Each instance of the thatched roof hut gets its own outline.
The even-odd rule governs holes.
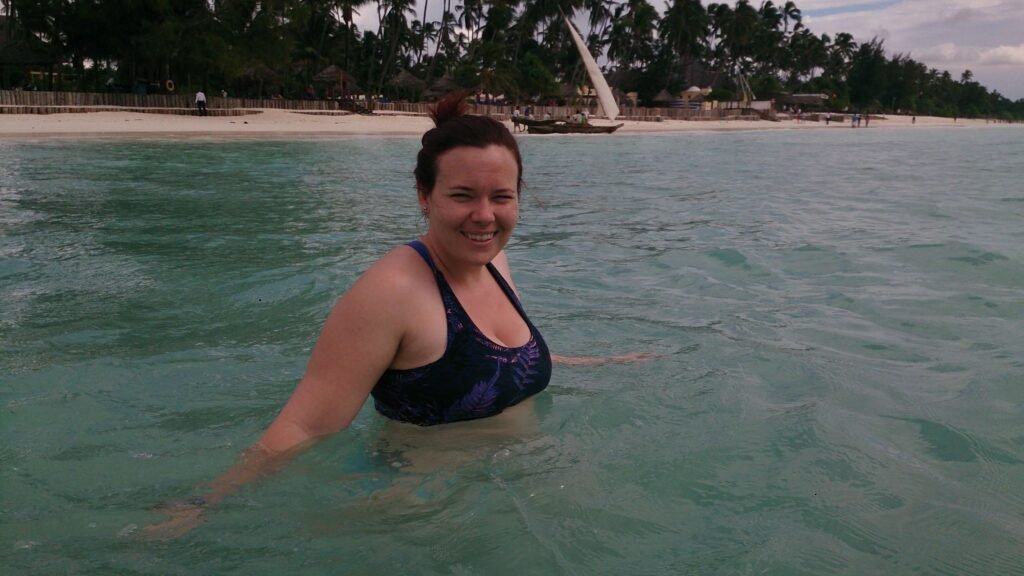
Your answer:
[[[783,93],[776,96],[776,104],[783,105],[798,106],[804,110],[811,109],[816,109],[823,108],[829,97],[825,94],[787,94]]]
[[[15,21],[6,16],[0,16],[0,65],[29,66],[48,66],[59,63],[60,58],[57,50],[34,35],[22,32]]]
[[[313,83],[321,87],[321,92],[327,97],[341,97],[365,93],[357,83],[354,77],[337,66],[332,64],[322,70],[314,76]]]

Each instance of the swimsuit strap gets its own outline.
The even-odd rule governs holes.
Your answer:
[[[420,240],[413,240],[406,245],[414,249],[425,261],[433,272],[439,272],[426,246]]]
[[[488,263],[487,267],[490,272],[506,296],[514,306],[520,315],[526,322],[529,328],[533,331],[533,326],[529,321],[525,311],[523,308],[519,299],[515,292],[507,282],[502,275],[492,263]]]

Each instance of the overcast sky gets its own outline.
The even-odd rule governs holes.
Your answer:
[[[965,69],[971,69],[977,82],[1014,100],[1024,98],[1024,0],[794,0],[804,15],[804,23],[814,34],[847,32],[852,34],[857,42],[866,42],[877,36],[883,40],[888,55],[904,53],[932,68],[949,71],[956,80]],[[363,7],[357,21],[360,28],[376,30],[377,25],[376,12],[371,4]],[[428,18],[439,21],[441,1],[429,2]],[[649,0],[659,10],[664,11],[666,0]],[[422,14],[422,0],[418,0],[417,15]],[[760,0],[751,0],[751,5],[760,6]],[[781,6],[785,0],[777,0],[776,4]]]
[[[949,71],[957,80],[965,69],[971,69],[977,82],[1014,100],[1024,98],[1024,0],[885,0],[864,2],[840,0],[796,0],[804,15],[804,24],[815,34],[850,32],[858,42],[865,42],[876,36],[884,40],[887,54],[904,53],[932,68]]]

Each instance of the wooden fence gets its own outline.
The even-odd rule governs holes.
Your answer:
[[[0,90],[0,106],[18,106],[42,108],[59,107],[89,108],[94,107],[123,108],[194,108],[194,95],[142,95],[114,93],[19,91]],[[208,95],[208,107],[233,109],[238,108],[305,110],[338,110],[338,102],[331,100],[306,100],[223,98],[219,96]]]
[[[39,114],[120,110],[175,114],[185,114],[194,108],[194,96],[181,94],[175,95],[143,95],[112,93],[13,91],[0,90],[0,113],[30,113]],[[255,99],[208,96],[208,107],[211,115],[239,115],[255,109],[275,109],[326,113],[343,109],[343,103],[333,100]],[[617,119],[637,121],[755,119],[760,117],[757,111],[745,109],[731,109],[695,110],[680,108],[658,108],[624,107]],[[429,103],[377,103],[373,107],[375,111],[414,115],[427,115]],[[549,114],[553,118],[565,118],[573,115],[581,106],[532,106],[534,117],[542,118]],[[491,116],[504,120],[511,118],[513,105],[477,104],[474,111],[478,114]]]

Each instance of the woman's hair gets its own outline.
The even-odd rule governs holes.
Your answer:
[[[422,147],[417,156],[417,162],[414,172],[417,186],[423,194],[429,195],[436,184],[439,156],[454,148],[463,147],[485,148],[492,145],[502,146],[509,150],[515,158],[518,168],[517,191],[521,190],[522,182],[522,160],[518,145],[514,137],[502,123],[490,117],[467,114],[466,92],[460,91],[446,96],[430,109],[430,116],[434,122],[435,127],[427,131],[422,138]]]

